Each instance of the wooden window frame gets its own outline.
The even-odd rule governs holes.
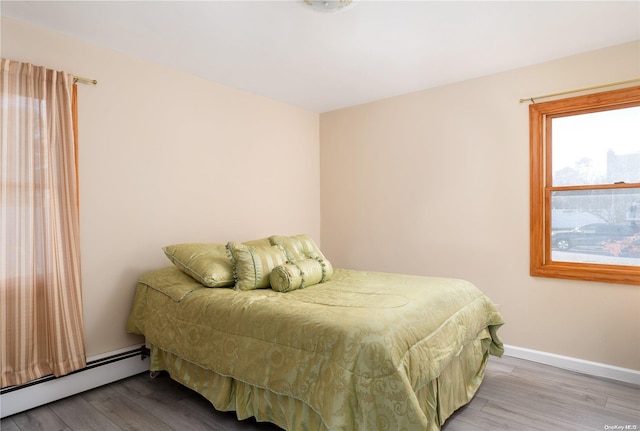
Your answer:
[[[608,189],[640,188],[640,183],[595,185],[567,187],[551,187],[551,142],[545,138],[551,135],[551,118],[581,114],[636,106],[640,106],[640,86],[533,104],[529,108],[530,132],[530,275],[535,276],[640,285],[640,269],[634,266],[552,261],[551,256],[551,191],[582,189]]]

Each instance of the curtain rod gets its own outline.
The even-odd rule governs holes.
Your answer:
[[[596,89],[625,84],[636,82],[640,81],[640,78],[634,78],[634,79],[599,85],[577,89],[538,96],[521,99],[519,99],[519,103],[527,102],[529,101],[536,104],[536,99],[540,99],[579,92]]]
[[[77,83],[88,84],[93,85],[97,85],[97,80],[93,79],[90,79],[77,76],[74,75],[73,80],[74,78],[74,84]]]

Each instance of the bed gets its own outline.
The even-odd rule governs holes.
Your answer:
[[[164,248],[174,265],[144,275],[138,283],[126,331],[144,336],[151,353],[151,371],[166,370],[173,379],[200,393],[220,411],[235,411],[238,419],[252,418],[273,423],[286,430],[437,430],[454,411],[469,402],[482,382],[488,355],[501,355],[504,350],[496,332],[504,321],[490,300],[478,288],[464,280],[332,268],[314,244],[308,247],[287,247],[287,239],[296,245],[296,237],[312,242],[307,236],[284,237],[284,244],[271,237],[268,243],[220,245],[186,245],[185,259],[179,260],[174,248]],[[218,279],[195,269],[197,260],[215,270]],[[276,259],[256,252],[260,247],[278,254]],[[315,273],[307,263],[319,269]]]

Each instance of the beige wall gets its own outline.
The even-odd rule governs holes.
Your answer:
[[[628,44],[509,72],[324,114],[319,115],[226,87],[14,21],[2,19],[2,53],[4,57],[59,69],[99,80],[98,87],[79,86],[81,219],[84,303],[89,356],[133,345],[141,339],[123,333],[136,279],[145,272],[168,264],[159,247],[175,242],[244,240],[276,233],[307,232],[319,241],[334,266],[465,278],[474,282],[500,305],[508,324],[500,331],[506,344],[640,370],[640,287],[536,278],[528,276],[528,141],[527,104],[518,104],[518,98],[640,76],[640,43]],[[296,203],[282,201],[295,196]]]
[[[161,250],[162,245],[181,242],[221,242],[252,239],[276,233],[291,234],[307,232],[319,242],[320,229],[319,118],[318,114],[236,90],[14,21],[2,19],[2,57],[42,65],[98,80],[98,86],[79,85],[79,98],[81,233],[85,325],[88,355],[95,355],[133,345],[142,339],[126,334],[124,328],[137,278],[147,271],[169,265]]]
[[[634,286],[529,277],[529,241],[528,104],[519,104],[520,98],[640,77],[640,43],[631,43],[538,65],[336,111],[321,115],[321,170],[322,248],[334,266],[470,279],[500,305],[507,323],[500,331],[505,344],[640,370],[640,286]]]

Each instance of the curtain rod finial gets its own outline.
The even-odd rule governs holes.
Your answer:
[[[97,80],[93,79],[83,78],[75,75],[73,80],[74,84],[79,83],[95,85],[97,85]]]

